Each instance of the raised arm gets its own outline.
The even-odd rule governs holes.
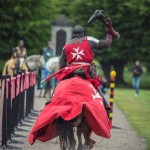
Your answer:
[[[90,36],[88,37],[87,38],[88,41],[90,45],[91,49],[102,49],[106,48],[110,46],[112,42],[112,34],[111,36],[108,32],[105,40],[99,40],[95,38]]]

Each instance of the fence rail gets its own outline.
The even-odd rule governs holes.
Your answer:
[[[0,131],[1,137],[0,135],[1,146],[4,150],[5,149],[7,148],[7,144],[8,142],[11,143],[12,138],[14,134],[15,130],[17,130],[19,124],[21,125],[29,115],[30,114],[32,109],[33,109],[34,103],[34,90],[36,82],[36,73],[35,71],[31,71],[29,72],[20,72],[12,77],[10,75],[2,76],[1,79],[1,87],[0,106]]]

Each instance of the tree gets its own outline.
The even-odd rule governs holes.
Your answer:
[[[150,55],[147,55],[150,53],[149,48],[149,41],[150,43],[149,36],[150,32],[148,29],[150,25],[148,17],[150,15],[149,8],[149,0],[145,0],[141,1],[139,0],[123,1],[113,0],[115,1],[103,0],[95,1],[89,0],[85,1],[81,1],[77,0],[79,1],[74,1],[72,6],[74,6],[73,13],[74,20],[84,26],[87,30],[86,30],[88,35],[93,35],[97,37],[103,37],[106,33],[106,31],[104,31],[104,27],[98,23],[94,22],[93,25],[88,26],[87,23],[87,19],[88,21],[90,15],[96,8],[97,7],[101,6],[101,9],[103,9],[106,16],[110,16],[112,20],[114,28],[120,33],[121,37],[119,40],[113,42],[110,48],[109,48],[105,51],[102,53],[95,51],[95,55],[102,65],[102,67],[105,73],[107,78],[109,77],[109,72],[111,68],[112,65],[114,69],[115,69],[117,73],[117,77],[116,78],[118,83],[124,83],[123,73],[126,63],[130,61],[134,61],[136,59],[141,59],[139,60],[144,61],[148,62],[150,58]],[[146,58],[144,57],[147,56]]]
[[[0,18],[1,22],[0,27],[0,48],[1,56],[5,56],[6,52],[8,54],[9,49],[17,45],[17,41],[21,38],[23,38],[28,48],[32,50],[30,54],[36,52],[36,53],[40,51],[50,37],[49,32],[49,20],[55,19],[62,13],[64,14],[72,21],[83,26],[85,30],[86,35],[92,35],[98,38],[103,38],[106,34],[104,27],[101,22],[94,22],[90,25],[87,24],[88,19],[96,9],[103,9],[106,16],[110,16],[112,20],[114,28],[120,33],[121,37],[120,39],[113,42],[110,48],[102,52],[95,50],[95,56],[99,61],[102,65],[102,67],[108,79],[109,73],[112,67],[117,71],[117,82],[124,83],[123,73],[124,67],[128,62],[132,62],[136,59],[140,59],[147,67],[150,71],[149,63],[150,59],[150,45],[149,47],[150,39],[150,32],[149,28],[150,24],[149,18],[150,14],[149,8],[150,0],[142,0],[120,1],[116,0],[112,1],[108,0],[95,0],[97,1],[89,0],[75,0],[77,1],[65,0],[61,1],[57,0],[25,0],[14,1],[6,0],[1,0],[0,3]]]
[[[50,19],[53,19],[55,15],[52,14],[53,10],[51,3],[51,0],[47,0],[43,1],[39,0],[28,0],[24,1],[24,0],[15,1],[5,0],[1,0],[0,3],[0,18],[1,22],[0,27],[0,43],[1,47],[0,48],[1,56],[6,56],[7,59],[10,52],[10,50],[18,44],[19,39],[23,39],[25,42],[25,44],[30,51],[29,52],[30,54],[36,52],[37,54],[44,45],[45,45],[46,41],[50,39],[49,31],[50,29],[50,25],[49,23]],[[2,60],[5,57],[1,57]]]
[[[142,61],[145,61],[145,54],[149,54],[149,45],[148,43],[150,42],[149,38],[150,32],[148,31],[148,27],[150,24],[147,20],[150,13],[148,10],[148,0],[141,1],[137,0],[133,0],[129,2],[117,1],[118,0],[115,1],[105,1],[105,3],[104,3],[107,7],[107,13],[112,14],[112,18],[114,26],[118,28],[116,29],[120,32],[121,36],[121,37],[118,42],[116,42],[111,46],[110,51],[110,56],[112,60],[112,64],[117,72],[117,82],[122,83],[124,83],[123,77],[123,73],[124,67],[128,61],[133,61],[136,59],[138,59]],[[147,59],[149,59],[149,55],[147,55]],[[105,57],[107,56],[103,56],[103,58]],[[112,7],[115,6],[115,8]]]

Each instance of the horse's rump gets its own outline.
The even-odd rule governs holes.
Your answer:
[[[83,112],[86,118],[86,120],[88,124],[92,130],[94,132],[98,135],[106,138],[110,138],[110,131],[111,127],[107,114],[103,105],[103,100],[96,90],[89,81],[84,80],[77,76],[70,79],[67,79],[60,82],[56,88],[51,103],[45,106],[45,107],[41,112],[30,134],[28,139],[29,143],[33,144],[36,139],[37,139],[44,142],[58,136],[58,133],[56,127],[57,122],[60,117],[65,120],[68,121],[73,119],[79,115],[80,115],[83,110]]]

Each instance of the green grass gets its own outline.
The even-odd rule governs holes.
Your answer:
[[[134,96],[134,90],[128,89],[116,89],[115,92],[115,101],[117,105],[124,113],[127,117],[129,122],[138,133],[139,135],[145,139],[146,139],[147,143],[147,149],[150,150],[150,90],[140,90],[140,94],[138,97]]]

